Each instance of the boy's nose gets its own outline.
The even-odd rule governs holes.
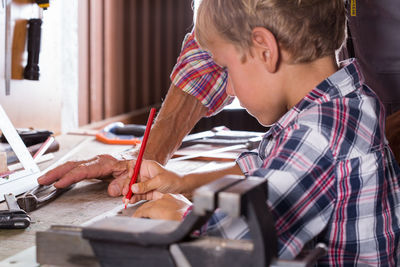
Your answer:
[[[227,95],[231,96],[235,96],[233,88],[233,85],[230,77],[229,74],[227,78],[226,91]]]

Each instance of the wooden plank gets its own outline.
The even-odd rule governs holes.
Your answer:
[[[165,26],[167,35],[165,40],[166,46],[166,52],[167,56],[166,60],[167,64],[165,71],[169,73],[171,72],[174,65],[175,65],[176,59],[176,54],[175,50],[176,48],[174,40],[174,16],[178,14],[174,14],[175,6],[175,0],[166,0],[167,6],[166,11],[167,17]]]
[[[128,89],[126,98],[128,102],[125,103],[129,110],[134,110],[138,108],[137,102],[138,96],[138,89],[137,85],[138,75],[138,57],[137,53],[139,49],[137,44],[139,39],[138,28],[138,17],[136,16],[137,10],[137,1],[128,0],[127,4],[127,8],[125,10],[126,23],[127,27],[126,33],[128,37],[127,46],[126,44],[125,50],[128,56],[125,58],[128,58],[127,62],[125,62],[126,70],[125,69],[126,79],[127,89]]]
[[[89,72],[89,0],[82,0],[78,2],[78,25],[79,23],[78,31],[79,53],[79,78],[78,113],[79,115],[78,120],[80,126],[85,125],[89,123],[90,113],[89,104],[90,106],[89,95],[89,79],[90,81]]]
[[[90,122],[97,121],[104,119],[104,34],[104,0],[90,0],[90,39]]]
[[[121,114],[125,112],[124,101],[124,65],[123,65],[125,53],[124,46],[124,12],[124,0],[105,0],[104,13],[104,18],[105,26],[104,30],[105,34],[105,51],[105,63],[104,67],[105,75],[104,79],[105,85],[105,116],[106,118]]]
[[[13,34],[11,66],[12,70],[11,71],[11,79],[16,80],[24,80],[24,71],[25,65],[24,67],[25,46],[27,39],[27,20],[23,19],[16,19],[15,22],[14,30]]]
[[[154,17],[154,47],[153,45],[154,52],[154,56],[152,62],[153,77],[154,77],[153,89],[152,102],[154,103],[158,103],[162,102],[162,96],[163,98],[162,91],[163,91],[162,84],[162,75],[165,71],[162,68],[162,64],[160,64],[162,47],[163,47],[163,43],[161,39],[162,23],[161,16],[162,12],[162,8],[161,1],[165,0],[156,0],[153,7]]]
[[[150,16],[150,8],[149,1],[142,1],[142,8],[140,11],[142,17],[141,30],[141,48],[140,53],[142,54],[141,63],[140,61],[142,72],[142,76],[141,78],[142,82],[140,90],[141,90],[141,103],[140,107],[148,106],[150,104],[149,97],[149,90],[150,92],[149,83],[150,78],[151,80],[150,71],[150,55],[153,51],[150,50],[150,42],[153,41],[149,39],[153,37],[150,33],[150,24],[153,23]]]

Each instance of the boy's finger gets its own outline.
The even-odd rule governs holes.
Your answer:
[[[157,190],[160,186],[160,179],[157,177],[153,178],[143,182],[133,184],[131,188],[133,193],[139,194],[143,194],[153,190]]]

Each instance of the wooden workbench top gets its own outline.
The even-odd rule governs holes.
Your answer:
[[[77,184],[74,188],[64,194],[60,197],[49,204],[35,211],[29,213],[31,220],[31,225],[27,229],[21,230],[0,230],[0,262],[15,254],[35,245],[35,235],[37,231],[42,231],[46,230],[52,225],[80,225],[102,214],[119,207],[123,208],[122,197],[112,198],[107,195],[107,189],[108,183],[100,180],[87,180]],[[87,159],[96,155],[100,154],[117,152],[126,150],[130,146],[116,146],[101,144],[92,137],[72,135],[63,135],[56,138],[60,145],[60,151],[55,154],[55,159],[51,162],[41,164],[40,168],[43,170],[72,150],[76,150],[67,160]],[[210,163],[197,161],[182,161],[167,165],[167,168],[173,169],[180,172],[188,172]],[[0,210],[8,209],[3,201],[0,205]]]

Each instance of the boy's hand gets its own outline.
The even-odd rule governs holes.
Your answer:
[[[182,220],[184,214],[191,204],[186,198],[181,195],[166,194],[160,199],[148,202],[139,207],[133,215],[133,217],[138,217],[154,219],[175,220],[179,221]]]
[[[167,170],[158,163],[154,161],[143,160],[141,167],[140,173],[139,182],[131,186],[133,195],[129,203],[134,203],[140,200],[153,200],[158,199],[163,195],[159,193],[174,193],[172,194],[182,193],[184,189],[184,182],[181,176],[171,171]],[[124,192],[125,196],[127,192],[124,187]]]
[[[104,154],[106,155],[99,155],[89,160],[77,161],[70,161],[63,164],[50,171],[38,178],[38,183],[44,185],[49,185],[55,182],[54,186],[58,188],[63,188],[83,180],[85,179],[102,178],[112,175],[115,179],[108,185],[108,194],[111,196],[120,196],[127,179],[129,181],[132,175],[134,166],[136,161],[132,158],[128,159],[120,158]]]

